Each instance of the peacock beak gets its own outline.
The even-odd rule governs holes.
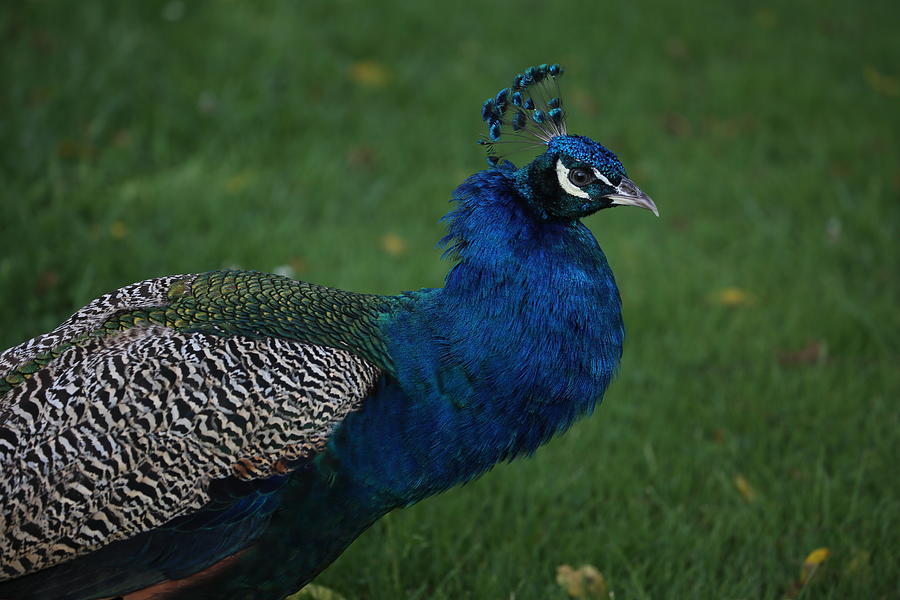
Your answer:
[[[657,208],[653,201],[628,178],[623,177],[621,180],[614,193],[605,195],[604,197],[612,200],[611,205],[634,206],[644,208],[650,211],[659,218],[659,213]]]

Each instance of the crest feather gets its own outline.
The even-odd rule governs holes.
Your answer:
[[[482,105],[482,118],[488,128],[488,136],[480,138],[479,143],[488,147],[488,162],[494,166],[499,159],[494,146],[499,143],[514,143],[526,145],[523,149],[545,145],[554,137],[566,135],[565,114],[559,90],[558,79],[564,73],[560,64],[542,64],[530,67],[515,76],[511,87],[500,90],[495,97],[486,99]],[[500,141],[504,135],[515,139]]]

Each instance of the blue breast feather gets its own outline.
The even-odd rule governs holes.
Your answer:
[[[611,379],[621,356],[623,337],[619,295],[605,257],[588,229],[578,221],[540,222],[534,218],[516,192],[511,171],[489,170],[472,176],[456,190],[457,209],[448,216],[447,250],[459,260],[446,278],[445,288],[408,293],[399,307],[383,324],[398,373],[398,382],[389,382],[367,403],[364,411],[348,416],[332,441],[332,453],[355,478],[366,482],[390,504],[403,505],[477,476],[499,461],[532,451],[596,406]],[[372,449],[386,449],[374,462]]]

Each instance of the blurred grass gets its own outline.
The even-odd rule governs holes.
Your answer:
[[[753,5],[732,1],[686,8],[675,3],[455,3],[446,6],[387,3],[20,2],[6,4],[0,15],[2,41],[0,245],[0,348],[50,329],[87,300],[123,284],[154,276],[232,266],[270,271],[287,264],[299,278],[348,289],[386,293],[439,285],[446,269],[435,246],[451,189],[484,163],[477,145],[480,102],[526,65],[555,60],[565,64],[570,129],[596,138],[615,150],[635,180],[658,202],[663,219],[637,211],[606,211],[589,219],[618,276],[629,334],[621,375],[597,414],[527,460],[499,467],[477,482],[388,516],[316,581],[353,598],[566,598],[554,581],[556,565],[593,563],[619,598],[887,598],[900,596],[898,453],[898,224],[900,220],[900,55],[894,3],[824,1]],[[832,550],[816,581],[797,586],[804,557],[821,545]]]

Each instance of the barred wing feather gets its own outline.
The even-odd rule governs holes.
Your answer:
[[[341,418],[359,407],[381,371],[348,351],[280,338],[186,332],[151,324],[91,337],[67,348],[0,397],[0,575],[1,581],[44,569],[155,528],[199,509],[210,501],[210,483],[221,478],[259,479],[286,472],[318,453]],[[0,355],[0,366],[16,367],[100,325],[110,315],[140,303],[124,288],[118,292],[119,305],[107,295],[82,310],[59,329]],[[160,305],[173,278],[140,283],[154,297],[141,296],[145,306]]]

